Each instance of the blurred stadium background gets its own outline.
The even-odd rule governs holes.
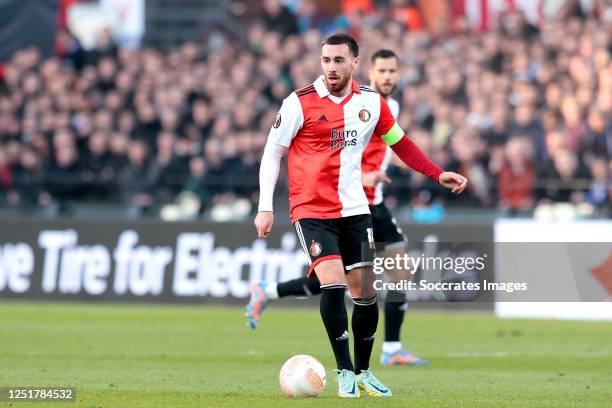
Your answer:
[[[440,219],[445,211],[463,218],[477,208],[477,217],[504,215],[577,218],[609,216],[612,93],[611,37],[612,13],[609,1],[442,0],[438,1],[311,0],[221,1],[187,0],[3,1],[0,56],[0,207],[2,212],[52,216],[108,213],[114,217],[148,217],[170,219],[250,220],[257,197],[258,165],[269,127],[283,98],[292,90],[310,83],[320,70],[317,56],[323,35],[346,30],[360,39],[364,61],[359,80],[366,82],[367,56],[381,46],[393,49],[402,57],[401,82],[396,93],[402,107],[400,123],[429,155],[444,167],[466,173],[471,181],[467,194],[451,199],[422,177],[395,168],[391,173],[394,182],[388,190],[388,205],[399,208],[404,219]],[[410,206],[421,211],[403,211]]]
[[[306,262],[288,222],[286,179],[282,173],[275,201],[277,225],[271,240],[257,241],[252,223],[257,206],[259,162],[268,132],[284,96],[318,77],[321,38],[336,31],[350,32],[360,41],[362,61],[357,80],[367,84],[368,55],[380,47],[396,50],[401,60],[401,80],[395,94],[401,106],[399,122],[417,144],[443,167],[469,176],[467,193],[453,197],[416,173],[392,167],[385,200],[417,249],[433,242],[553,241],[612,242],[612,0],[0,0],[0,298],[26,301],[0,303],[0,359],[3,363],[0,385],[72,384],[84,392],[83,404],[133,406],[185,406],[213,400],[214,404],[268,406],[270,395],[277,399],[276,370],[290,354],[326,351],[316,314],[311,309],[270,311],[268,333],[246,338],[240,309],[251,282],[262,279],[277,281],[301,275]],[[408,314],[409,345],[433,361],[431,370],[408,380],[415,387],[398,406],[477,406],[461,385],[463,380],[482,406],[502,406],[517,397],[514,406],[606,406],[612,399],[608,380],[611,376],[610,323],[501,321],[489,316],[612,320],[611,303],[507,303],[490,298],[470,303],[422,302],[413,308],[437,310]],[[572,265],[576,278],[591,285],[608,301],[612,293],[612,257],[609,249],[598,258]],[[123,306],[49,303],[40,301],[191,302],[207,307]],[[307,322],[304,333],[286,333],[286,326],[296,317]],[[228,375],[245,387],[226,390]],[[541,271],[554,287],[555,270]],[[490,267],[485,278],[494,280],[501,272]],[[439,381],[444,383],[432,397],[427,389]],[[238,370],[246,364],[259,381]],[[412,300],[441,300],[436,293]],[[462,309],[462,314],[446,314],[439,310]],[[516,359],[529,363],[522,372]],[[398,376],[391,385],[405,387]],[[176,374],[185,368],[188,379]]]

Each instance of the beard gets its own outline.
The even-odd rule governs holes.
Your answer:
[[[392,94],[395,89],[395,85],[386,84],[382,84],[384,85],[377,87],[377,89],[376,90],[385,98]]]
[[[334,84],[332,84],[326,75],[325,80],[326,84],[330,92],[335,93],[339,92],[346,88],[347,85],[349,81],[350,77],[348,77],[336,79],[337,82]]]

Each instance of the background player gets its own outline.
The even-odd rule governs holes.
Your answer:
[[[369,202],[375,242],[382,247],[377,249],[377,257],[393,257],[397,254],[404,256],[406,239],[399,226],[385,205],[383,198],[383,183],[390,181],[385,174],[393,153],[391,149],[381,138],[372,138],[363,153],[362,166],[362,182]],[[397,291],[388,291],[385,299],[384,316],[385,338],[382,346],[381,363],[387,365],[426,365],[427,361],[419,358],[403,348],[400,339],[400,333],[406,307],[405,293]],[[272,300],[288,296],[308,296],[321,294],[320,284],[317,278],[302,277],[279,283],[258,282],[253,285],[247,309],[248,326],[254,329],[264,309]],[[399,58],[392,50],[381,49],[372,54],[369,74],[370,86],[382,95],[386,100],[393,115],[397,119],[399,112],[399,103],[390,97],[399,79]],[[405,269],[401,270],[393,269],[388,271],[389,281],[396,282],[411,279],[410,272]]]
[[[432,178],[455,193],[463,192],[467,180],[459,174],[444,171],[434,164],[409,140],[396,122],[385,100],[370,88],[358,85],[351,74],[359,66],[358,45],[353,38],[345,34],[338,34],[327,38],[322,46],[321,65],[324,74],[311,85],[291,93],[283,102],[267,141],[260,170],[260,202],[255,224],[260,237],[269,236],[273,225],[273,193],[278,176],[282,155],[288,150],[288,164],[290,216],[304,250],[310,257],[309,275],[314,271],[321,284],[320,312],[336,359],[340,397],[358,398],[360,389],[377,396],[391,396],[391,390],[380,382],[368,368],[378,320],[378,311],[372,266],[373,234],[367,198],[361,183],[361,164],[363,151],[371,137],[381,137],[408,166]],[[354,339],[354,366],[349,351],[348,321],[344,297],[348,286],[354,303],[351,323]]]

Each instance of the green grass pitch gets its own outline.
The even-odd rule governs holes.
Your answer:
[[[372,367],[377,376],[393,389],[394,397],[382,400],[364,396],[358,401],[338,400],[332,374],[333,360],[317,310],[313,308],[286,308],[276,305],[267,310],[259,328],[254,331],[247,330],[241,308],[182,306],[162,306],[5,302],[0,302],[0,386],[72,386],[77,388],[77,403],[12,403],[17,408],[30,406],[77,407],[212,407],[225,406],[248,407],[336,407],[340,406],[431,407],[612,407],[612,323],[594,322],[501,320],[485,313],[408,312],[403,332],[404,344],[431,361],[430,367],[381,367],[378,362],[382,332],[376,342]],[[310,354],[321,360],[328,370],[328,386],[317,399],[291,400],[282,395],[278,385],[278,372],[283,362],[293,354]]]

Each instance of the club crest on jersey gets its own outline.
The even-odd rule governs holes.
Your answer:
[[[369,121],[371,117],[371,113],[366,109],[364,108],[365,109],[360,110],[358,115],[360,120],[363,122],[367,122]]]
[[[321,244],[316,241],[313,240],[310,245],[309,250],[311,256],[315,257],[320,255],[322,251],[322,247]]]
[[[281,116],[280,112],[279,112],[276,117],[276,119],[273,125],[274,128],[279,128],[281,124]]]

